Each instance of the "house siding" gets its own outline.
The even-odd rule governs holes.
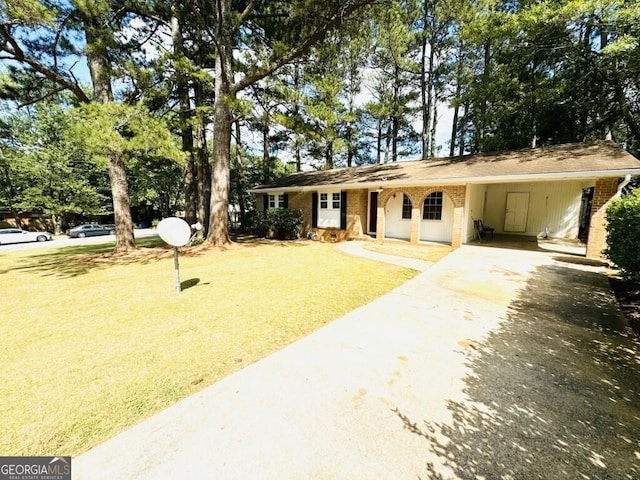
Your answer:
[[[575,239],[578,237],[581,200],[583,188],[593,185],[593,180],[564,182],[522,183],[496,184],[487,186],[487,197],[483,221],[495,229],[495,233],[514,233],[504,231],[506,204],[507,193],[529,193],[529,200],[526,227],[525,231],[516,234],[530,236],[542,236],[547,232],[550,237],[557,238]]]

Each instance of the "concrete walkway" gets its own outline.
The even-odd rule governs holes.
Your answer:
[[[167,409],[72,461],[73,477],[77,479],[359,479],[417,479],[640,478],[640,345],[630,337],[601,269],[577,264],[576,257],[482,247],[462,247],[396,290],[356,310],[282,350]]]
[[[338,248],[342,251],[349,254],[366,257],[375,260],[423,272],[432,266],[433,262],[424,261],[422,260],[379,253],[368,250],[364,248],[365,242],[359,241],[348,241],[337,244]]]

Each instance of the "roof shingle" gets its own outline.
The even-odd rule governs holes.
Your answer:
[[[278,188],[291,189],[318,186],[334,186],[349,185],[353,186],[391,182],[395,184],[433,184],[484,179],[491,182],[491,177],[519,177],[528,175],[561,174],[580,176],[592,172],[597,173],[628,171],[640,176],[640,161],[612,142],[598,142],[589,144],[569,144],[499,153],[492,153],[362,166],[319,171],[295,173],[270,184],[260,185],[254,190],[272,190]]]

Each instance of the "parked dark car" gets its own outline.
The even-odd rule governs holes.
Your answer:
[[[82,238],[91,236],[110,235],[115,234],[115,227],[110,225],[88,224],[79,225],[68,230],[67,233],[71,238]]]
[[[4,244],[28,242],[42,242],[52,240],[52,234],[48,232],[31,232],[19,229],[10,228],[6,229],[0,229],[0,244]]]

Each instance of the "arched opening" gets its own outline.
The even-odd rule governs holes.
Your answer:
[[[385,238],[410,239],[411,235],[411,215],[412,205],[410,197],[406,194],[401,192],[397,192],[388,198],[385,208]]]
[[[426,241],[443,242],[452,242],[454,210],[454,204],[447,192],[438,190],[429,193],[425,198],[422,204],[421,212],[420,231],[420,240]]]

